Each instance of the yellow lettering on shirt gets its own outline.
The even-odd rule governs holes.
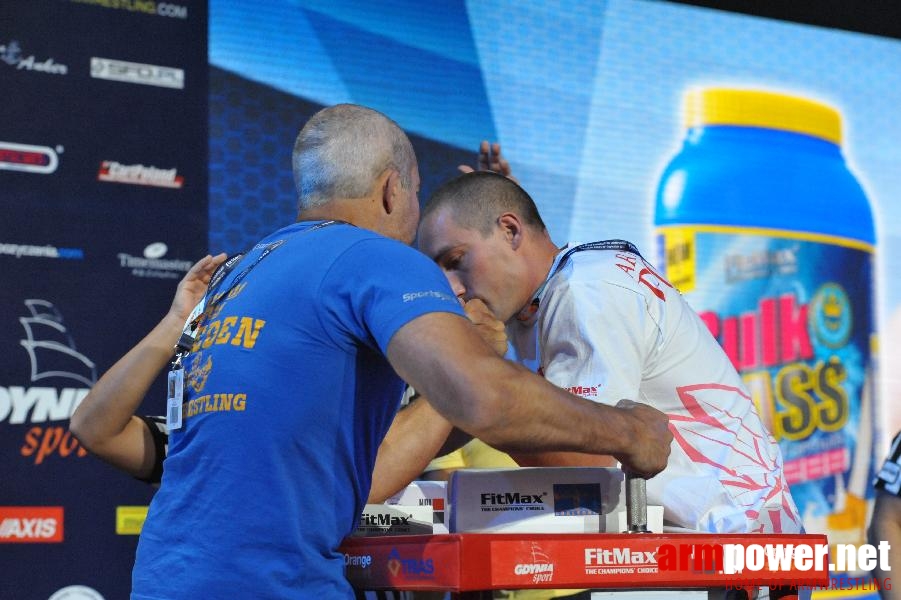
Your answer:
[[[242,412],[246,410],[247,397],[246,393],[215,393],[203,395],[183,403],[183,415],[185,419],[203,413],[232,412]]]
[[[246,282],[238,285],[228,291],[226,299],[232,299],[239,295],[247,285]]]
[[[206,326],[203,343],[202,343],[201,347],[205,349],[209,348],[213,344],[221,326],[221,321],[216,320],[211,322]]]
[[[225,318],[222,322],[223,323],[215,342],[217,344],[221,344],[227,342],[231,335],[231,327],[237,323],[237,316],[230,316]]]
[[[239,328],[235,336],[231,341],[231,344],[237,346],[241,345],[245,348],[252,349],[256,342],[258,336],[266,321],[259,319],[254,319],[250,317],[241,317]],[[221,342],[216,343],[225,343]]]
[[[254,347],[260,332],[267,321],[245,316],[228,316],[223,319],[210,321],[199,329],[197,339],[193,347],[194,352],[201,348],[207,349],[213,345],[229,344],[250,349]],[[237,325],[237,331],[234,333],[234,325]]]

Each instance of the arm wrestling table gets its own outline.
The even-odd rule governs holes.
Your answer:
[[[824,585],[828,583],[828,571],[822,561],[808,570],[800,570],[792,561],[787,568],[772,569],[764,560],[764,568],[732,574],[724,573],[720,563],[716,570],[703,558],[717,555],[715,549],[729,543],[746,547],[768,544],[814,546],[827,543],[827,536],[819,534],[697,534],[693,533],[565,534],[514,534],[461,533],[457,534],[348,538],[340,548],[345,555],[346,575],[354,587],[363,590],[433,590],[454,592],[457,598],[483,598],[482,592],[498,589],[618,589],[697,590],[758,585],[781,586]]]

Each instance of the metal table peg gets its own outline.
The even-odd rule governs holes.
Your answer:
[[[640,476],[629,473],[626,473],[625,485],[626,487],[626,508],[627,522],[628,530],[624,533],[648,533],[647,522],[647,505],[646,480]]]

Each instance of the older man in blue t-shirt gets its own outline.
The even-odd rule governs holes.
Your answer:
[[[266,237],[211,284],[193,347],[184,359],[184,398],[175,407],[161,489],[154,498],[139,542],[133,579],[133,599],[217,598],[268,599],[353,597],[337,547],[353,529],[370,490],[372,472],[380,446],[397,410],[404,379],[415,387],[448,422],[504,450],[566,450],[612,454],[637,473],[652,477],[665,466],[671,440],[663,414],[642,404],[603,407],[573,395],[498,357],[466,318],[440,269],[411,247],[419,216],[417,163],[409,140],[395,123],[380,113],[356,105],[338,105],[316,113],[299,134],[293,156],[299,199],[299,221]]]

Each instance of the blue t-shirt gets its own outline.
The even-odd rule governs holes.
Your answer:
[[[411,248],[367,230],[342,223],[306,232],[313,224],[304,221],[283,229],[261,241],[229,274],[218,289],[226,294],[206,317],[192,353],[186,358],[183,427],[170,432],[170,445],[160,489],[153,500],[137,549],[132,595],[133,599],[230,598],[276,599],[353,597],[337,545],[353,531],[368,495],[377,450],[398,408],[404,385],[384,357],[393,334],[406,323],[429,312],[463,313],[444,275],[428,258]],[[268,246],[280,240],[286,241],[257,263],[236,286],[234,281]]]

